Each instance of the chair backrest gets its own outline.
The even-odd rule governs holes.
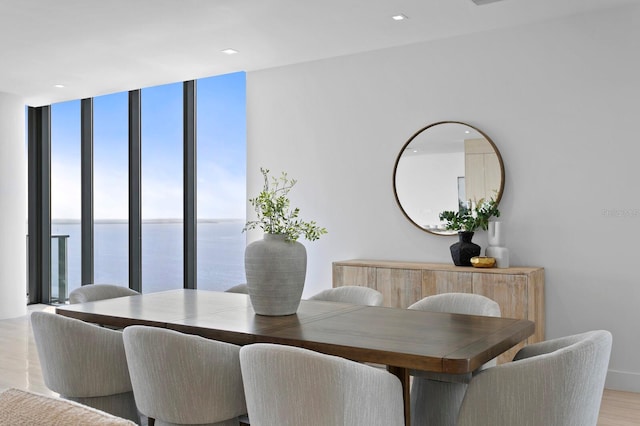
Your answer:
[[[225,290],[225,292],[235,293],[248,294],[248,287],[246,283],[242,283],[244,284],[238,284]]]
[[[326,426],[369,426],[374,425],[399,426],[404,424],[402,390],[400,382],[396,377],[386,371],[341,358],[327,355],[300,348],[270,344],[255,344],[241,347],[240,359],[251,426],[296,426],[303,425]]]
[[[161,328],[141,326],[131,326],[124,329],[124,342],[136,403],[141,413],[157,420],[177,424],[203,424],[216,423],[236,418],[246,412],[246,408],[240,366],[238,346]]]
[[[468,293],[444,293],[436,295],[428,296],[411,305],[408,309],[436,312],[442,312],[460,314],[490,316],[499,317],[501,313],[498,303],[487,297],[481,295]]]
[[[593,426],[597,424],[598,416],[611,349],[612,337],[608,331],[599,330],[528,345],[519,351],[513,362],[484,370],[472,379],[462,404],[458,420],[458,426],[501,426],[514,425],[579,426]]]
[[[87,284],[73,290],[69,295],[69,303],[73,304],[114,298],[135,295],[139,295],[140,293],[134,290],[121,286],[110,284]]]
[[[371,288],[360,286],[343,286],[325,290],[309,298],[308,300],[317,300],[348,303],[361,305],[376,306],[382,306],[383,302],[383,295],[378,291]]]
[[[75,319],[47,312],[31,312],[31,323],[44,380],[47,387],[65,397],[96,397],[128,392],[132,390],[121,333]]]
[[[133,396],[121,332],[115,331],[78,320],[46,312],[31,312],[31,324],[44,380],[47,387],[65,398],[138,422],[139,419]]]

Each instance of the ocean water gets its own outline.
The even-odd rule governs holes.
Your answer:
[[[246,244],[246,236],[242,231],[244,220],[199,221],[197,231],[197,288],[220,291],[245,281],[244,262],[244,251]],[[179,222],[152,222],[142,224],[142,291],[146,293],[183,288],[183,224]],[[110,283],[128,286],[128,223],[96,223],[94,229],[94,283]],[[68,284],[67,293],[81,285],[81,258],[80,223],[64,223],[53,221],[52,226],[52,235],[67,235],[67,264]],[[57,238],[52,240],[52,295],[58,299],[58,261]]]

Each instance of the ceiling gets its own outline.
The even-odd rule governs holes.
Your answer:
[[[34,106],[239,71],[251,71],[396,46],[519,25],[634,3],[638,0],[503,0],[480,6],[469,0],[190,0],[0,0],[0,91],[22,96],[27,104]],[[395,22],[391,16],[405,14],[409,19]],[[227,48],[238,50],[238,54],[226,55],[220,51]]]

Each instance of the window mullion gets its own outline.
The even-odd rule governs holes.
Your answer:
[[[184,212],[183,217],[184,249],[184,288],[195,289],[197,285],[197,198],[196,139],[196,81],[184,81],[183,92],[183,112],[184,120],[183,124],[184,142],[183,168],[184,178],[183,182]]]
[[[94,215],[93,192],[93,99],[90,98],[81,100],[81,285],[94,283]]]
[[[137,291],[141,292],[142,274],[142,256],[141,235],[142,233],[141,184],[141,91],[140,90],[129,91],[129,220],[129,287]]]

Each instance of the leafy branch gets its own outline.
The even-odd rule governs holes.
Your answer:
[[[315,221],[306,222],[299,219],[299,208],[291,208],[288,194],[298,181],[289,178],[286,172],[282,172],[280,177],[269,177],[269,169],[260,168],[264,179],[263,190],[254,198],[248,200],[253,207],[259,219],[252,221],[248,221],[242,232],[259,227],[266,233],[273,234],[285,234],[287,241],[296,241],[302,234],[309,242],[319,239],[321,235],[327,233],[326,229],[318,226]]]
[[[440,220],[446,221],[445,229],[449,230],[464,231],[468,231],[472,232],[479,228],[487,231],[489,221],[491,217],[500,217],[500,212],[497,207],[497,202],[492,198],[488,200],[481,199],[471,208],[464,206],[457,211],[442,211],[439,216]]]

